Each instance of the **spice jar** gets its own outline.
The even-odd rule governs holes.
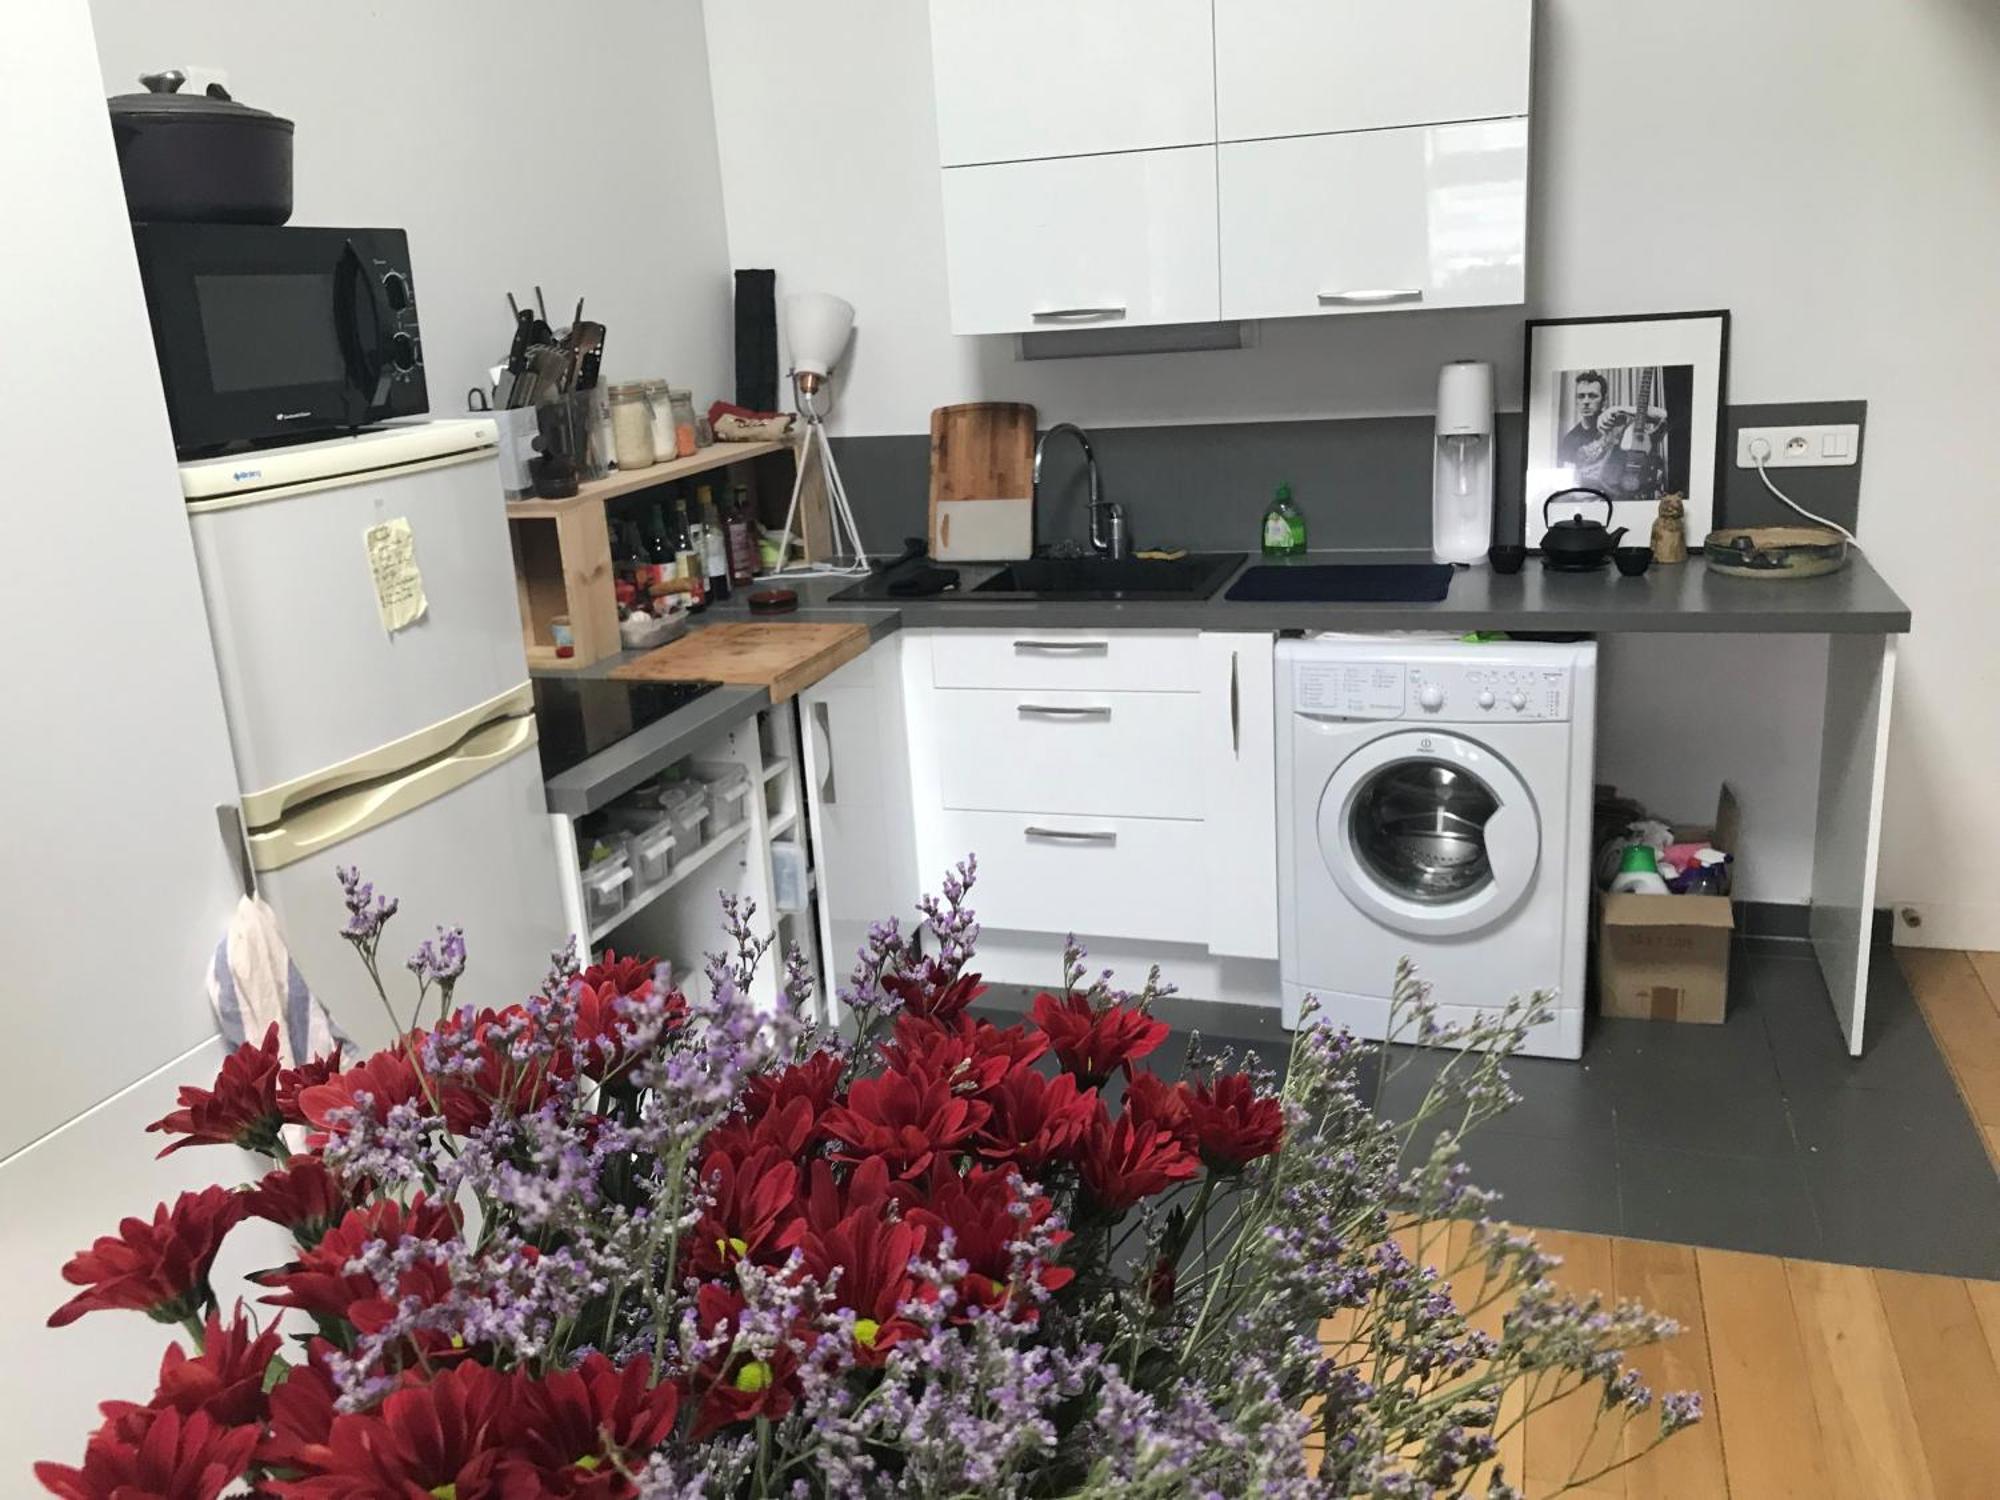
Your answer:
[[[653,437],[653,412],[644,387],[641,383],[614,384],[610,389],[610,398],[614,448],[617,465],[622,471],[650,467],[657,459]]]
[[[668,383],[662,379],[648,379],[642,383],[652,410],[652,436],[655,455],[660,462],[676,457],[677,449]]]
[[[673,388],[669,392],[675,441],[674,453],[681,457],[693,456],[697,450],[696,423],[691,390],[684,388]]]

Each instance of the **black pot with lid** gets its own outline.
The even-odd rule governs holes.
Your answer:
[[[202,222],[283,225],[293,208],[293,121],[234,101],[218,83],[199,94],[180,93],[186,76],[176,69],[141,76],[145,92],[113,96],[108,105],[130,217],[135,221]]]
[[[1609,529],[1608,524],[1615,516],[1612,499],[1603,491],[1588,486],[1557,491],[1544,500],[1545,531],[1540,543],[1544,566],[1558,570],[1589,571],[1601,567],[1609,560],[1628,528]],[[1580,496],[1604,507],[1604,521],[1586,518],[1581,510],[1574,510],[1569,517],[1551,523],[1550,508],[1572,496]]]

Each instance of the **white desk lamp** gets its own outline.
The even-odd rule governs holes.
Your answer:
[[[831,513],[835,557],[851,542],[852,562],[809,571],[843,574],[868,572],[868,559],[824,428],[824,414],[817,400],[850,340],[854,317],[853,305],[825,292],[788,295],[783,301],[786,333],[793,360],[792,379],[796,409],[805,418],[806,430],[798,449],[795,482],[781,538],[778,571],[786,572],[793,526],[811,461],[818,459]]]

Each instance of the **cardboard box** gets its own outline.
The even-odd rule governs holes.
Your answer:
[[[1598,913],[1596,970],[1600,1014],[1613,1017],[1719,1024],[1726,1019],[1733,916],[1731,900],[1725,896],[1608,894],[1602,897]],[[1713,825],[1675,827],[1676,842],[1706,841],[1725,852],[1735,853],[1740,815],[1733,792],[1724,785]]]

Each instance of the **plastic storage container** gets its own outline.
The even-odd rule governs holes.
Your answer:
[[[801,846],[792,842],[774,842],[770,850],[774,903],[778,910],[785,912],[798,912],[805,909],[807,902],[807,877],[805,853]]]
[[[586,868],[581,874],[587,920],[593,929],[600,928],[624,909],[629,900],[633,872],[625,855],[621,853]]]
[[[748,768],[730,762],[696,762],[693,767],[695,775],[705,788],[709,802],[708,816],[703,831],[704,841],[711,840],[742,824],[746,818],[750,786]]]
[[[672,823],[663,818],[649,830],[634,834],[630,848],[631,858],[637,884],[644,887],[656,885],[667,879],[675,869],[678,838]]]
[[[695,783],[680,783],[667,785],[660,793],[660,804],[674,830],[678,842],[677,857],[684,857],[706,840],[703,829],[709,814],[709,798],[705,787]]]

